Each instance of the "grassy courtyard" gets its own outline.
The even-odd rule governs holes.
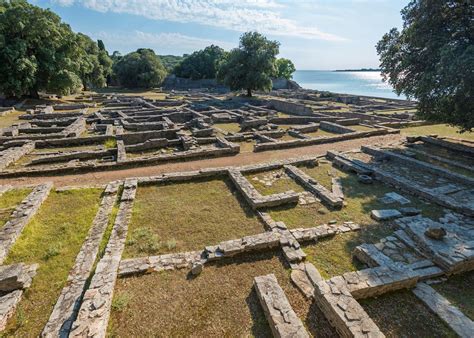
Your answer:
[[[282,256],[269,251],[216,262],[204,268],[202,274],[195,278],[189,277],[186,270],[165,272],[120,279],[116,286],[108,335],[121,337],[128,336],[155,336],[158,331],[160,336],[186,337],[191,336],[207,337],[212,336],[231,337],[271,337],[270,329],[253,286],[253,277],[274,273],[296,313],[303,321],[310,332],[316,336],[335,336],[333,331],[325,319],[323,314],[292,285],[289,278],[289,271]]]
[[[11,264],[23,262],[29,264],[38,263],[39,267],[30,288],[26,290],[14,315],[9,321],[4,333],[8,336],[27,337],[38,336],[46,323],[62,289],[65,285],[67,277],[92,223],[100,202],[101,189],[79,189],[60,192],[52,191],[38,212],[26,227],[12,249],[4,264]]]
[[[250,208],[242,200],[229,180],[212,180],[210,181],[198,181],[139,187],[134,204],[132,218],[129,228],[124,257],[134,257],[195,250],[201,250],[207,245],[214,245],[224,240],[228,240],[262,232],[264,231],[264,227]]]

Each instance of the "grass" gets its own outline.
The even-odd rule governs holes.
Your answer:
[[[305,189],[294,180],[285,175],[283,169],[279,170],[267,171],[256,174],[255,173],[251,174],[245,175],[251,184],[263,195],[269,195],[286,192],[290,190],[297,192],[303,192]],[[255,177],[263,181],[266,177],[274,182],[269,186],[259,181],[252,179]],[[282,176],[279,178],[271,179],[273,174],[277,174]]]
[[[195,278],[189,277],[187,270],[161,272],[121,279],[118,279],[113,303],[118,305],[112,310],[108,336],[113,337],[154,336],[159,335],[165,337],[187,337],[192,336],[205,337],[214,336],[231,337],[271,337],[270,329],[253,286],[253,277],[274,273],[294,310],[313,335],[336,336],[325,319],[323,314],[292,285],[289,278],[289,272],[282,257],[270,251],[262,253],[245,255],[234,259],[222,260],[206,266],[201,274]],[[122,307],[124,297],[128,302]]]
[[[228,240],[262,232],[264,228],[254,213],[241,198],[229,180],[212,180],[139,187],[135,201],[124,254],[126,258],[203,249],[207,245],[214,245],[224,240]]]
[[[361,300],[360,303],[369,315],[387,337],[457,337],[457,335],[437,316],[430,311],[414,294],[407,290],[385,294],[377,298]]]
[[[333,237],[321,240],[314,244],[304,246],[303,250],[307,255],[306,260],[314,264],[321,274],[323,278],[328,279],[342,274],[347,272],[360,270],[367,267],[356,259],[352,257],[352,252],[355,247],[364,243],[374,243],[381,239],[393,233],[394,229],[388,224],[376,224],[363,227],[360,231],[344,233]]]
[[[253,152],[255,143],[255,141],[246,141],[242,142],[235,142],[240,145],[240,153],[248,153]]]
[[[213,125],[213,126],[222,130],[226,132],[235,133],[239,133],[241,130],[241,128],[239,124],[237,123],[217,123]]]
[[[361,125],[351,125],[346,127],[348,127],[348,128],[358,131],[372,131],[377,130],[374,128]]]
[[[2,227],[9,219],[12,213],[16,206],[20,204],[22,200],[28,196],[32,189],[28,188],[24,188],[20,189],[13,189],[6,192],[0,196],[0,227]]]
[[[436,134],[440,136],[448,137],[452,137],[456,138],[469,140],[474,141],[474,132],[459,133],[459,129],[457,128],[442,124],[435,125],[429,125],[412,127],[402,128],[400,133],[404,136],[412,136],[425,135]]]
[[[3,128],[12,126],[13,124],[21,122],[20,121],[19,116],[25,114],[25,112],[20,110],[15,110],[15,111],[8,113],[3,116],[0,116],[0,128]]]
[[[273,208],[267,210],[275,220],[285,222],[289,228],[312,227],[335,220],[339,223],[346,221],[352,221],[358,223],[363,226],[376,223],[370,217],[371,210],[376,209],[387,209],[400,207],[398,204],[384,204],[378,199],[388,192],[397,191],[395,189],[383,184],[377,182],[368,185],[360,183],[357,179],[356,175],[347,173],[334,169],[334,171],[341,179],[347,205],[339,210],[331,209],[320,203],[315,203],[307,205],[289,205]],[[405,196],[413,202],[407,206],[413,206],[421,209],[424,216],[436,218],[442,215],[442,208],[435,208],[430,204],[424,203],[414,196],[407,195],[400,192],[399,193]]]
[[[472,286],[474,285],[474,270],[460,275],[448,277],[450,278],[447,281],[439,284],[432,285],[432,287],[442,295],[448,299],[451,303],[457,307],[468,317],[472,320],[474,320],[474,290]]]
[[[59,192],[52,191],[38,212],[24,230],[12,249],[5,263],[10,264],[23,262],[29,264],[38,263],[39,267],[31,285],[24,294],[15,315],[8,322],[5,334],[9,336],[38,336],[46,323],[61,291],[67,282],[67,277],[91,225],[99,205],[101,189],[82,189]]]
[[[330,137],[340,135],[335,133],[325,131],[320,129],[316,130],[318,131],[313,132],[305,133],[305,135],[315,138],[322,137]]]
[[[108,149],[113,149],[117,148],[117,144],[116,139],[112,138],[108,139],[104,142],[104,144],[105,148]]]
[[[312,166],[304,165],[299,166],[299,169],[303,171],[310,176],[317,182],[322,185],[326,188],[331,191],[332,187],[332,176],[337,177],[339,172],[328,163],[320,163],[316,166]]]

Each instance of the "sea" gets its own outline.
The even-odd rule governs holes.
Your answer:
[[[293,79],[302,87],[306,89],[313,89],[323,91],[329,91],[337,93],[342,93],[377,97],[386,98],[405,99],[405,96],[397,96],[392,87],[387,83],[383,82],[381,73],[377,71],[331,71],[309,70],[297,70],[293,75]]]

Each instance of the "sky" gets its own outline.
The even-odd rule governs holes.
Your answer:
[[[116,50],[124,54],[140,48],[151,48],[158,54],[180,55],[198,50],[212,44],[218,45],[227,50],[237,47],[240,35],[247,31],[257,31],[272,39],[280,42],[280,56],[291,59],[298,70],[323,70],[363,68],[377,68],[379,63],[375,48],[377,41],[393,27],[401,27],[400,10],[408,4],[409,0],[225,0],[30,0],[30,2],[44,8],[49,8],[56,13],[76,31],[89,35],[92,39],[101,39],[110,53]]]

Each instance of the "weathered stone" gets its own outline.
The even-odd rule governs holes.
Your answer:
[[[379,221],[383,221],[390,220],[401,217],[402,215],[398,210],[394,209],[384,209],[380,210],[372,210],[371,213],[371,217],[376,220]]]
[[[303,324],[291,307],[275,276],[271,274],[265,276],[255,277],[254,282],[255,288],[266,317],[270,325],[274,337],[309,337]]]

